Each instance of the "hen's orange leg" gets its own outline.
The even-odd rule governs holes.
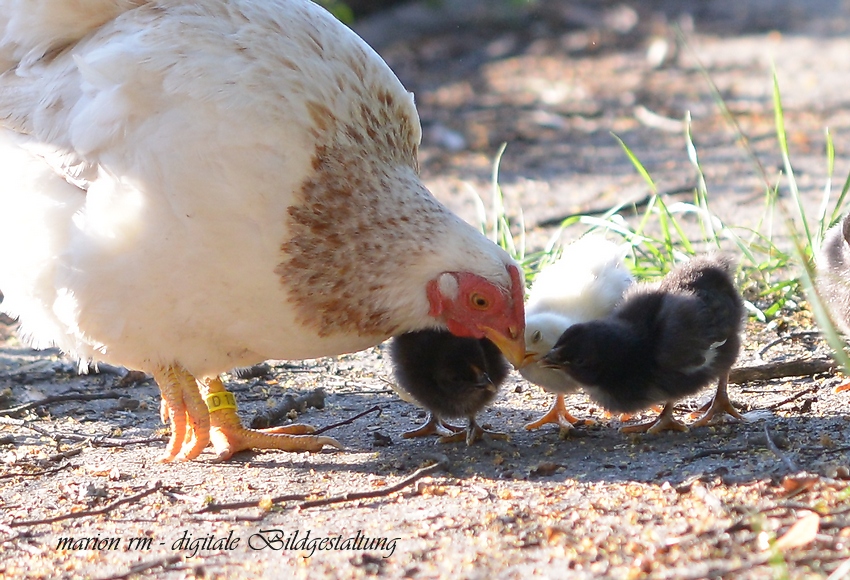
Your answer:
[[[620,432],[627,433],[639,433],[644,432],[652,434],[656,434],[667,430],[687,432],[689,428],[682,423],[674,419],[672,415],[674,407],[674,402],[668,402],[665,406],[656,420],[636,425],[628,426],[620,428]]]
[[[342,445],[334,439],[329,437],[308,435],[316,429],[308,425],[298,424],[259,430],[250,430],[243,427],[237,414],[235,400],[232,394],[227,391],[219,378],[215,377],[207,380],[205,386],[206,393],[205,398],[209,411],[211,427],[211,440],[219,460],[226,460],[239,451],[253,449],[274,449],[292,452],[310,451],[315,453],[327,445],[342,449]]]
[[[701,409],[705,413],[691,426],[703,426],[708,424],[714,417],[718,413],[726,413],[739,420],[747,421],[734,407],[728,397],[727,386],[728,376],[721,378],[718,382],[717,389],[712,401]]]
[[[403,438],[414,438],[437,434],[441,436],[450,436],[456,433],[464,431],[464,429],[447,423],[430,412],[425,423],[416,429],[403,433]]]
[[[562,431],[568,431],[575,424],[583,424],[587,425],[595,423],[593,420],[583,420],[575,418],[566,408],[565,399],[563,394],[558,394],[552,406],[547,413],[543,415],[540,419],[525,425],[525,430],[531,430],[539,428],[544,425],[552,423],[558,425]]]
[[[160,389],[162,397],[161,412],[164,421],[166,414],[171,427],[171,435],[164,455],[159,458],[163,462],[190,460],[198,456],[210,441],[210,419],[206,405],[200,394],[197,381],[191,374],[179,365],[171,365],[154,370],[153,375]]]

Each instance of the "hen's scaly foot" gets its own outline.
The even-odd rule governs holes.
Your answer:
[[[403,438],[416,438],[436,434],[444,437],[451,436],[459,432],[463,432],[465,428],[450,425],[430,412],[425,423],[416,429],[403,433]]]
[[[552,406],[547,413],[543,415],[540,419],[525,425],[525,430],[531,430],[539,428],[547,424],[557,424],[562,432],[566,432],[570,430],[574,424],[591,425],[596,422],[590,419],[578,419],[571,414],[566,407],[564,395],[558,394]]]
[[[727,388],[727,379],[723,378],[718,383],[717,390],[711,402],[706,404],[703,408],[700,409],[703,413],[699,419],[692,424],[694,427],[707,425],[713,419],[717,413],[725,413],[739,420],[747,421],[734,407],[728,397]]]
[[[686,432],[689,430],[687,426],[673,418],[672,414],[674,406],[672,401],[665,406],[656,420],[636,425],[633,425],[620,428],[620,432],[625,433],[643,433],[656,434],[665,431],[675,431]]]
[[[502,440],[509,440],[509,435],[505,433],[492,431],[487,430],[478,425],[474,418],[470,416],[468,428],[464,429],[460,429],[459,432],[441,437],[438,440],[439,443],[449,443],[465,441],[468,446],[484,438]]]
[[[259,430],[244,429],[236,412],[235,398],[227,391],[219,378],[215,377],[206,381],[207,394],[205,398],[209,413],[211,427],[210,438],[217,455],[216,459],[220,461],[226,460],[239,451],[254,449],[273,449],[291,452],[317,452],[327,445],[343,450],[342,445],[334,439],[329,437],[308,435],[315,429],[307,425],[298,424]]]
[[[171,427],[171,435],[164,454],[158,459],[162,462],[192,460],[199,455],[210,441],[210,417],[203,399],[200,394],[197,382],[194,377],[179,365],[170,365],[155,370],[153,374],[162,394],[161,413],[163,420],[167,417]]]

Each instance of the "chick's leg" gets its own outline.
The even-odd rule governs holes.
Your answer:
[[[695,426],[703,426],[708,424],[714,417],[718,413],[726,413],[739,420],[746,420],[734,407],[728,397],[727,386],[728,376],[719,379],[716,392],[711,403],[699,410],[704,412],[700,418],[692,424]]]
[[[209,410],[211,429],[211,440],[219,460],[226,460],[239,451],[251,449],[274,449],[295,452],[307,451],[314,452],[319,451],[326,445],[342,449],[342,445],[332,438],[328,437],[308,435],[316,430],[307,425],[292,425],[259,430],[244,429],[236,412],[236,404],[232,394],[227,391],[219,378],[215,377],[205,381],[206,403]]]
[[[574,424],[592,425],[595,421],[591,420],[583,420],[575,418],[568,410],[565,403],[565,398],[563,394],[558,394],[552,406],[547,413],[537,420],[525,425],[525,430],[531,430],[539,428],[546,424],[552,423],[559,425],[561,431],[569,431]]]
[[[154,370],[153,374],[162,394],[161,413],[164,423],[167,416],[171,429],[171,435],[164,455],[159,458],[163,462],[190,460],[198,456],[210,441],[210,420],[206,405],[199,391],[198,384],[194,377],[179,365],[170,365]]]
[[[673,418],[674,403],[671,401],[666,404],[656,420],[640,424],[620,428],[620,432],[627,433],[639,433],[643,432],[652,434],[656,434],[665,431],[675,431],[686,432],[689,430],[687,426]]]
[[[485,438],[503,440],[509,440],[509,435],[505,433],[486,430],[478,424],[473,415],[469,419],[468,427],[454,434],[444,436],[438,439],[438,443],[448,443],[465,441],[468,446],[476,442]]]
[[[458,427],[447,423],[432,413],[429,413],[425,423],[416,429],[403,433],[403,438],[416,438],[436,434],[442,436],[450,436],[456,433],[464,431],[463,427]]]

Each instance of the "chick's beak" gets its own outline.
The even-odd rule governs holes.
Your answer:
[[[539,354],[534,352],[526,352],[523,359],[522,363],[520,367],[521,368],[539,360]]]
[[[510,327],[507,334],[485,326],[481,326],[480,329],[488,339],[494,343],[515,368],[519,368],[524,364],[525,354],[525,342],[523,332],[519,329]]]

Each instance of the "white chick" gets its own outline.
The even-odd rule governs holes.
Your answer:
[[[624,263],[625,248],[596,235],[588,235],[567,246],[559,260],[543,269],[533,283],[526,305],[526,354],[520,373],[529,381],[557,394],[554,404],[543,417],[526,425],[526,429],[535,429],[549,423],[556,423],[565,431],[578,421],[566,408],[564,394],[575,392],[581,386],[562,370],[544,366],[540,361],[554,346],[564,331],[572,325],[600,318],[609,314],[621,300],[624,293],[634,280]]]

